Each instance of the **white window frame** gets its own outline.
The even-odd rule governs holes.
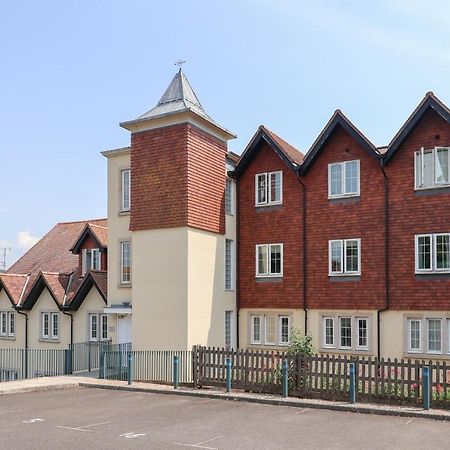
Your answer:
[[[41,339],[46,340],[52,340],[54,341],[59,340],[60,328],[60,318],[58,312],[41,312],[41,328],[40,333]],[[45,327],[44,325],[46,316],[48,320],[48,334],[44,334]],[[54,318],[56,317],[57,329],[55,334]]]
[[[270,277],[275,278],[283,277],[283,262],[284,256],[283,247],[283,243],[273,243],[269,244],[256,244],[256,278],[266,278]],[[280,246],[280,273],[270,273],[271,265],[271,246]],[[267,258],[266,271],[261,273],[259,271],[259,248],[266,248],[267,254]]]
[[[82,252],[82,275],[85,275],[87,271],[92,270],[101,270],[101,254],[100,249],[96,248],[92,248],[94,249],[83,249]],[[98,267],[95,267],[94,261],[95,261],[94,255],[97,255]],[[90,256],[90,264],[88,268],[87,266],[87,257],[88,253]]]
[[[235,241],[231,239],[225,238],[224,259],[224,289],[227,291],[234,291],[235,289]],[[229,263],[230,273],[230,279],[228,285],[227,274],[227,243],[231,244],[230,245],[230,259]]]
[[[44,339],[49,339],[51,334],[50,328],[51,330],[50,317],[50,313],[46,312],[43,312],[41,315],[41,338]],[[47,318],[47,333],[45,333],[45,321]]]
[[[265,206],[278,205],[283,203],[283,171],[273,171],[271,172],[259,173],[255,175],[255,206],[258,207]],[[270,182],[272,174],[280,174],[280,200],[271,200],[271,189]],[[259,177],[263,177],[265,180],[265,202],[260,202],[258,198],[258,181]]]
[[[414,246],[415,244],[415,273],[418,274],[443,273],[450,273],[450,268],[437,269],[437,251],[436,238],[439,236],[448,236],[450,240],[450,233],[430,233],[428,234],[421,234],[415,235]],[[425,237],[430,237],[430,259],[431,267],[426,269],[419,269],[419,251],[418,245],[419,239]]]
[[[444,334],[444,332],[442,324],[442,318],[438,317],[427,317],[426,320],[426,333],[427,346],[426,346],[428,355],[429,354],[438,355],[443,354]],[[431,320],[440,322],[440,333],[441,337],[440,342],[440,351],[436,350],[430,350],[429,328],[429,323]]]
[[[119,265],[120,275],[119,279],[121,285],[131,285],[131,279],[132,275],[131,271],[132,265],[132,251],[131,240],[124,240],[120,241],[120,260]],[[129,250],[130,258],[129,256],[130,264],[129,266],[130,270],[129,280],[124,280],[124,244],[129,244]]]
[[[356,317],[355,320],[355,325],[356,339],[355,346],[356,350],[369,350],[370,344],[369,346],[370,334],[370,328],[369,321],[368,317]],[[366,341],[366,346],[360,345],[359,340],[360,336],[359,335],[359,329],[360,321],[365,321],[366,323],[366,334],[367,332]]]
[[[100,331],[99,335],[99,339],[102,341],[104,341],[108,340],[108,314],[99,314],[99,316],[100,322],[99,320],[100,326],[99,331]],[[103,336],[103,328],[104,322],[106,319],[106,336],[107,337]]]
[[[235,184],[234,180],[230,178],[226,178],[225,199],[225,211],[226,215],[234,216],[235,214]]]
[[[132,169],[128,168],[126,169],[122,169],[121,172],[121,206],[120,211],[123,212],[129,212],[131,209],[131,170]],[[126,204],[125,199],[125,185],[127,185],[128,191],[128,204]],[[128,183],[125,183],[125,174],[128,173]]]
[[[408,353],[422,353],[423,349],[422,350],[423,344],[422,319],[420,318],[409,317],[408,319],[407,317],[407,343]],[[419,324],[419,348],[414,348],[414,350],[411,346],[411,322],[418,322]]]
[[[346,350],[352,350],[354,343],[354,335],[353,337],[354,331],[354,321],[352,316],[339,316],[338,319],[339,330],[338,331],[339,340],[338,345],[339,349]],[[342,333],[341,320],[344,319],[350,319],[350,346],[343,346],[342,343]]]
[[[264,344],[267,345],[276,346],[277,344],[277,315],[275,314],[268,314],[264,315]],[[267,335],[268,327],[267,325],[268,319],[273,320],[275,329],[274,330],[274,340],[272,341],[267,339],[268,333]]]
[[[103,313],[94,312],[88,314],[88,321],[89,341],[92,342],[104,341],[108,340],[108,336],[104,337],[103,334],[103,323],[105,319],[108,320],[108,315]],[[94,338],[92,334],[92,320],[95,316],[96,322],[96,330],[97,336]],[[108,334],[108,330],[107,331]]]
[[[96,313],[90,313],[89,316],[89,341],[92,342],[98,341],[99,333],[98,334],[99,328],[99,315]],[[93,319],[95,319],[96,325],[96,335],[94,338],[93,333]]]
[[[50,328],[51,334],[51,338],[52,340],[56,340],[59,339],[59,325],[60,327],[59,313],[52,313],[50,314],[51,320],[51,324]],[[55,318],[56,320],[56,333],[55,330]]]
[[[423,190],[441,188],[450,186],[450,147],[437,146],[437,147],[424,149],[424,147],[414,153],[414,190]],[[423,155],[428,152],[432,152],[432,176],[433,184],[430,186],[420,186],[417,179],[418,167],[417,168],[419,156],[420,157],[421,165],[420,169],[421,179],[423,180],[424,176]],[[447,178],[449,181],[446,183],[440,183],[436,181],[436,164],[437,154],[438,150],[447,150],[448,154],[448,161],[449,159]]]
[[[322,316],[322,347],[325,348],[335,348],[336,344],[336,338],[335,317],[331,316]],[[326,323],[327,319],[332,321],[333,333],[332,337],[333,339],[333,343],[331,344],[327,344],[326,339]]]
[[[229,348],[229,349],[233,348],[233,332],[234,328],[233,325],[233,321],[234,311],[232,310],[226,310],[224,314],[224,344],[225,348]],[[227,339],[227,321],[229,321],[229,344],[228,346]]]
[[[290,340],[291,328],[291,320],[290,316],[286,315],[279,315],[278,318],[278,338],[279,344],[280,346],[284,346],[289,345]],[[283,319],[287,319],[288,323],[288,336],[287,341],[283,341],[282,338],[282,323]]]
[[[361,238],[349,238],[351,239],[335,240],[328,240],[329,266],[329,276],[356,276],[361,275]],[[347,271],[347,261],[346,246],[348,241],[356,241],[358,244],[358,271]],[[332,248],[332,244],[337,242],[340,243],[341,249],[341,271],[332,271],[332,254],[331,250]]]
[[[337,162],[328,164],[328,198],[330,199],[351,197],[355,197],[360,196],[360,160],[351,160],[349,161]],[[346,164],[355,163],[356,161],[357,167],[357,192],[351,193],[346,193]],[[331,194],[331,170],[333,166],[340,166],[341,174],[341,194]]]
[[[263,326],[262,315],[257,315],[252,314],[250,317],[251,323],[251,333],[250,340],[251,344],[262,344],[263,330]],[[255,318],[259,318],[259,340],[255,340],[254,337],[254,320]]]
[[[7,337],[8,335],[9,328],[8,319],[8,312],[6,311],[1,311],[0,314],[0,336],[3,337]],[[3,331],[3,324],[5,329]]]
[[[8,337],[15,337],[16,321],[16,319],[14,311],[10,311],[9,313],[8,311]],[[13,324],[13,327],[11,327],[11,324]],[[10,329],[13,328],[13,330]]]

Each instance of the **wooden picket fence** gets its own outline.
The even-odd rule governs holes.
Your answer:
[[[288,358],[285,353],[277,351],[249,350],[229,350],[217,348],[195,347],[193,353],[193,368],[194,386],[224,386],[226,381],[226,359],[230,357],[232,365],[232,375],[231,379],[233,388],[262,393],[282,393],[282,361],[287,357],[289,370],[289,396],[319,398],[333,400],[347,400],[349,395],[349,364],[354,362],[356,370],[357,401],[393,403],[418,404],[422,402],[422,368],[427,364],[430,368],[430,400],[436,407],[450,408],[450,365],[445,361],[440,362],[412,360],[382,359],[373,358],[327,355]]]

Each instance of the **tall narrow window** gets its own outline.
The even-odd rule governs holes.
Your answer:
[[[7,312],[1,312],[0,315],[1,324],[0,325],[0,333],[2,336],[6,336],[8,327],[7,324]]]
[[[98,314],[90,314],[90,340],[93,341],[97,341],[98,339]]]
[[[225,213],[228,215],[234,215],[234,181],[228,178],[227,178],[226,182],[225,199]]]
[[[417,253],[416,269],[422,271],[427,271],[432,270],[432,265],[431,252],[432,244],[431,246],[432,236],[430,235],[425,235],[421,236],[416,236],[416,255]]]
[[[225,322],[224,326],[225,342],[225,348],[230,349],[232,348],[232,315],[233,311],[225,311]]]
[[[415,235],[416,259],[416,273],[425,272],[446,272],[450,271],[450,236],[449,232],[444,234]]]
[[[50,314],[48,313],[43,313],[42,316],[42,332],[41,334],[42,338],[49,338],[50,336],[50,331],[49,333],[50,325]]]
[[[290,323],[289,316],[280,316],[279,319],[279,343],[282,345],[286,345],[289,343],[290,333]]]
[[[129,211],[131,204],[130,200],[131,200],[130,196],[131,188],[131,169],[126,169],[121,171],[121,211]]]
[[[120,258],[120,277],[121,284],[130,284],[131,280],[131,241],[122,241],[120,244],[121,251]]]
[[[351,324],[352,320],[351,317],[340,317],[340,347],[342,348],[346,348],[350,349],[352,345],[352,329]]]
[[[329,164],[328,169],[328,194],[330,198],[352,196],[358,196],[360,187],[360,163],[358,159],[353,161],[349,161],[338,163]]]
[[[441,319],[427,319],[428,331],[428,351],[431,353],[442,353],[442,331],[441,327],[442,323]]]
[[[14,312],[9,312],[8,316],[9,320],[9,324],[8,328],[9,328],[8,334],[10,337],[14,337],[15,335],[15,316]]]
[[[283,244],[260,244],[256,246],[256,276],[261,277],[282,276],[283,272]]]
[[[251,316],[251,343],[261,343],[261,316]]]
[[[275,171],[277,172],[260,173],[255,176],[255,205],[260,206],[275,204],[282,204],[282,171]]]
[[[356,320],[357,324],[358,338],[358,348],[361,349],[367,349],[368,347],[368,338],[369,340],[368,331],[368,319],[366,318],[357,318]]]
[[[101,331],[101,339],[103,340],[107,340],[108,338],[108,318],[107,314],[102,314],[100,315]]]
[[[265,344],[268,345],[276,345],[276,316],[274,315],[268,315],[266,316],[265,317]]]
[[[51,338],[54,339],[58,339],[59,335],[59,314],[57,313],[52,313],[51,316]]]
[[[359,275],[361,271],[360,266],[360,260],[361,256],[360,251],[360,239],[335,240],[329,241],[329,275]]]
[[[408,319],[408,334],[409,340],[408,351],[415,352],[421,352],[421,319]]]
[[[82,274],[84,275],[87,271],[92,270],[100,270],[101,266],[100,249],[82,249]]]
[[[335,343],[334,342],[334,317],[323,317],[323,346],[326,347],[334,347]]]
[[[225,242],[225,290],[234,290],[234,243],[231,239],[226,239]]]

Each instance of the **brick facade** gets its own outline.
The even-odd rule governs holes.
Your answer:
[[[130,227],[131,231],[189,226],[221,234],[225,232],[224,200],[226,144],[220,142],[191,124],[185,123],[131,134],[131,214]]]
[[[84,240],[79,249],[79,268],[81,272],[82,262],[82,258],[83,250],[86,249],[94,249],[99,248],[99,246],[97,242],[89,235],[84,239]],[[107,250],[106,248],[100,251],[100,257],[101,261],[100,266],[100,270],[105,271],[107,271]]]
[[[409,309],[428,310],[439,309],[450,310],[450,275],[415,275],[415,263],[414,238],[416,234],[429,233],[450,232],[450,193],[447,187],[419,192],[414,190],[414,153],[422,148],[431,148],[438,146],[450,146],[450,124],[433,110],[429,109],[399,148],[386,166],[389,182],[389,279],[390,309]]]
[[[303,308],[303,294],[302,269],[303,265],[302,240],[302,191],[295,174],[268,145],[264,143],[238,182],[239,200],[239,223],[238,227],[239,257],[239,307],[244,308]],[[255,245],[266,243],[283,243],[284,251],[284,258],[283,277],[275,279],[255,279]],[[283,172],[283,205],[255,208],[255,174],[264,172],[279,171]]]

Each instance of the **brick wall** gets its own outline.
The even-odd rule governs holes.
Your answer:
[[[213,232],[224,233],[225,224],[224,209],[225,167],[226,145],[217,141],[190,124],[181,124],[133,134],[131,135],[131,214],[130,227],[131,231],[186,226],[191,226]]]
[[[239,258],[239,300],[241,308],[303,308],[302,271],[303,262],[302,243],[302,191],[294,173],[275,153],[265,142],[239,180],[239,227],[238,232]],[[271,280],[272,279],[259,280],[255,278],[255,245],[266,243],[284,243],[284,259],[283,278]],[[255,208],[255,174],[280,170],[283,174],[283,205]]]
[[[384,307],[385,297],[384,284],[385,280],[384,263],[384,178],[377,160],[370,155],[341,127],[337,127],[333,135],[303,179],[307,189],[307,308],[375,309]],[[328,254],[328,240],[361,238],[361,276],[348,278],[344,277],[329,277]],[[360,196],[341,200],[328,200],[328,163],[360,159]]]
[[[387,165],[386,169],[389,179],[389,219],[390,300],[392,309],[450,309],[450,275],[415,275],[415,252],[414,235],[424,233],[450,232],[450,194],[447,189],[418,192],[414,192],[414,152],[420,150],[421,147],[430,148],[437,146],[450,146],[450,125],[431,109],[427,111]]]

